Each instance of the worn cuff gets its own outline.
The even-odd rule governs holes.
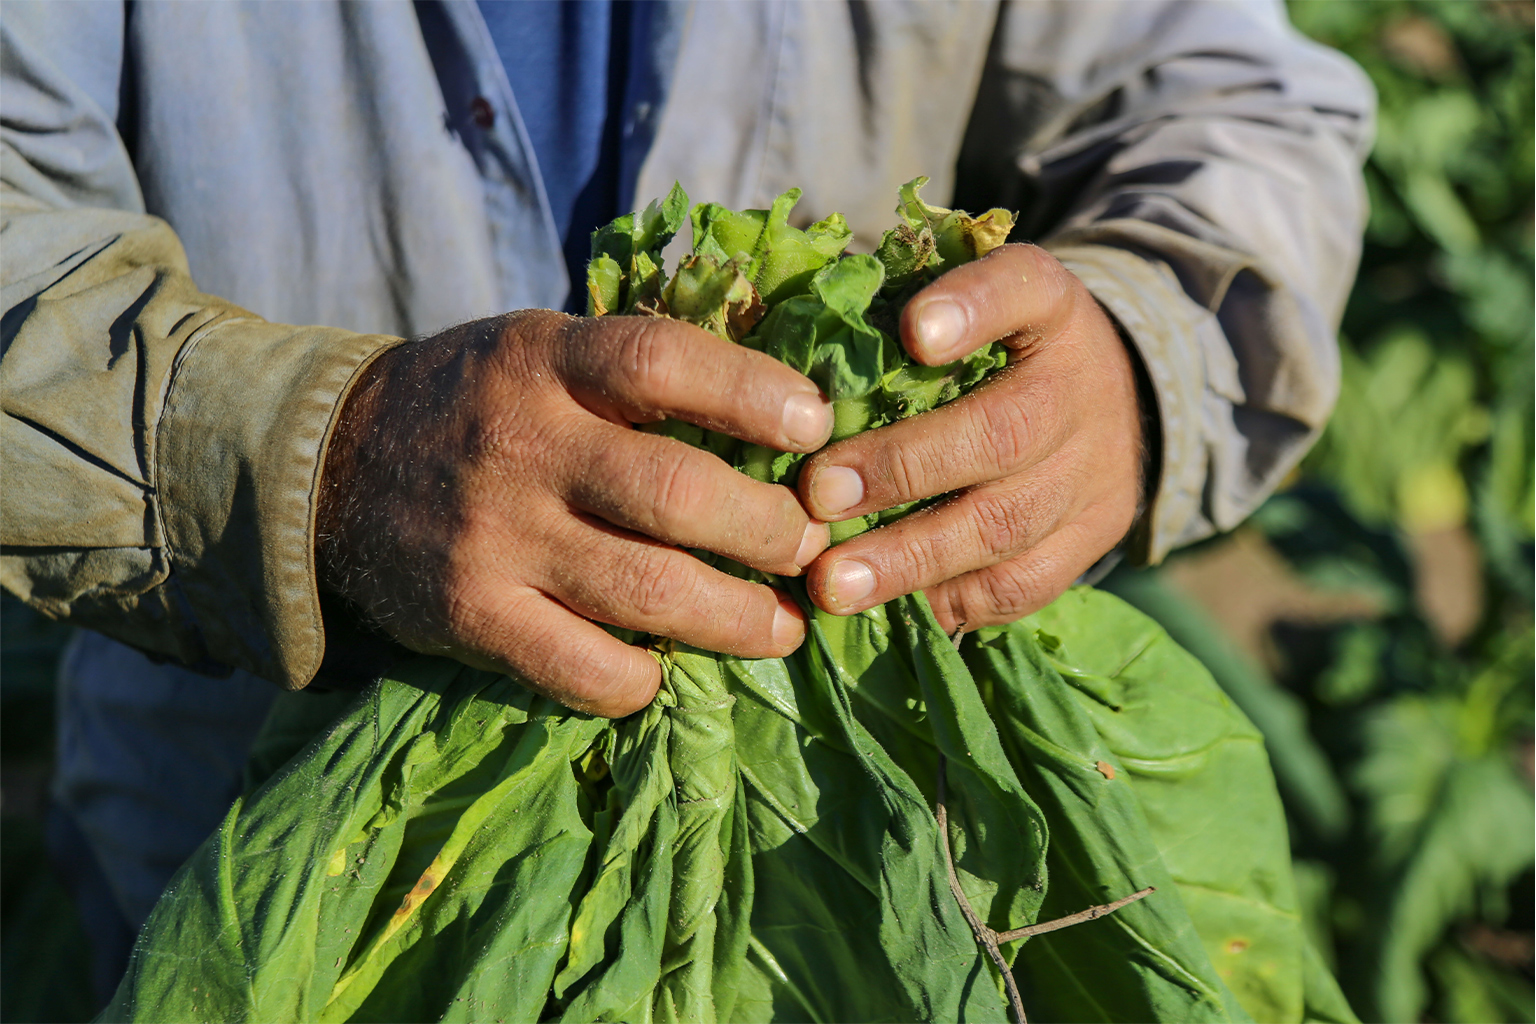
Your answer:
[[[296,689],[308,683],[320,666],[325,646],[314,557],[315,510],[326,447],[343,401],[362,371],[378,356],[404,340],[331,328],[286,326],[253,319],[222,320],[188,342],[177,358],[156,434],[155,488],[162,529],[170,555],[172,579],[189,608],[208,656]]]

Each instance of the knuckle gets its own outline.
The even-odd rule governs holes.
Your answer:
[[[1039,412],[1008,387],[990,389],[981,400],[974,403],[972,410],[976,418],[980,455],[989,464],[1001,468],[1013,468],[1024,463],[1034,445]]]
[[[942,568],[951,561],[945,556],[951,547],[946,538],[925,533],[911,535],[904,538],[899,548],[899,557],[888,561],[880,575],[888,585],[893,585],[903,593],[907,593],[927,582],[934,582],[952,573],[945,573]]]
[[[1078,278],[1050,253],[1031,243],[1014,243],[998,248],[986,258],[1012,261],[1008,277],[1016,280],[1019,273],[1027,284],[1030,307],[1035,311],[1034,322],[1004,341],[1012,348],[1030,348],[1045,340],[1067,319],[1086,290]]]
[[[634,612],[645,620],[652,621],[675,615],[690,593],[692,586],[687,574],[665,557],[649,555],[639,560],[633,579],[631,599]]]
[[[926,445],[919,443],[892,447],[887,450],[884,467],[886,480],[898,502],[930,496],[930,482],[935,477],[930,463],[931,459]]]
[[[503,338],[511,337],[548,336],[568,341],[574,333],[585,329],[582,320],[563,312],[545,309],[528,309],[507,314],[498,321]]]
[[[585,334],[585,325],[578,319],[557,311],[538,309],[528,309],[507,314],[494,320],[491,339],[504,371],[516,374],[534,365],[561,366],[584,349],[582,339]]]
[[[1008,372],[1015,376],[1014,386],[1005,378],[987,412],[1014,463],[1005,468],[1013,468],[1045,458],[1068,443],[1086,404],[1108,402],[1111,397],[1101,392],[1084,393],[1074,383],[1070,372],[1063,372],[1060,359],[1054,359],[1049,366],[1040,363],[1018,364]]]
[[[1031,610],[1032,582],[1028,573],[1020,567],[1006,563],[978,573],[977,582],[982,606],[979,610],[994,622],[1012,621],[1026,614]]]
[[[750,594],[745,599],[736,595],[722,603],[722,620],[729,623],[725,644],[734,648],[733,653],[747,653],[757,648],[759,639],[771,635],[771,612],[765,608],[765,601],[756,594]],[[772,595],[764,595],[770,602]]]
[[[1028,517],[1018,503],[994,500],[979,501],[975,507],[973,521],[977,539],[982,550],[994,557],[1006,557],[1017,553],[1027,547],[1030,539]]]
[[[1036,283],[1036,278],[1041,283],[1057,284],[1062,276],[1069,273],[1061,262],[1048,251],[1033,243],[1015,243],[1015,256],[1027,263],[1027,272],[1031,279],[1031,284]]]
[[[676,344],[670,334],[662,331],[652,322],[647,322],[630,331],[621,344],[617,367],[623,383],[628,384],[640,399],[654,401],[657,397],[670,393],[675,382],[680,368]]]
[[[1048,301],[1047,308],[1058,312],[1058,321],[1068,318],[1076,306],[1080,295],[1087,294],[1079,279],[1058,260],[1045,250],[1032,247],[1036,249],[1033,255],[1033,272],[1040,280],[1040,287]]]
[[[650,474],[653,481],[650,498],[649,516],[658,531],[674,537],[710,515],[711,509],[716,504],[714,490],[705,474],[701,473],[687,453],[667,453],[657,458]]]
[[[1011,402],[1005,400],[979,404],[978,417],[981,424],[978,455],[992,465],[1003,467],[1017,466],[1022,462],[1029,447],[1029,431],[1027,422]]]

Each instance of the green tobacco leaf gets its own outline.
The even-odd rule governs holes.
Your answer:
[[[933,809],[940,751],[947,761],[951,840],[962,889],[985,921],[1000,931],[1156,884],[1162,892],[1105,920],[1025,942],[1017,960],[1032,1004],[1063,1020],[1246,1020],[1221,978],[1253,1005],[1277,1007],[1276,985],[1297,996],[1268,1019],[1300,1019],[1300,947],[1282,948],[1271,909],[1285,889],[1268,841],[1282,832],[1275,797],[1241,783],[1256,774],[1242,751],[1263,752],[1206,678],[1155,629],[1103,595],[1079,592],[1067,606],[1023,626],[984,634],[963,660],[917,596],[850,618],[813,613],[810,643],[787,660],[743,661],[673,646],[665,653],[666,680],[655,704],[618,724],[589,719],[535,697],[512,681],[431,659],[371,691],[245,801],[183,871],[150,918],[111,1019],[478,1020],[1001,1019],[1003,994],[949,890]],[[1212,798],[1190,761],[1190,745],[1230,787],[1212,822],[1190,814],[1190,803]],[[1071,658],[1104,623],[1124,642],[1092,650],[1128,661],[1118,672]],[[1183,744],[1134,722],[1209,721]],[[1155,681],[1172,703],[1155,713],[1139,693]],[[1047,657],[1034,638],[1047,627],[1058,634]],[[1105,717],[1104,698],[1120,702],[1120,721]]]
[[[1049,920],[1117,899],[1150,885],[1159,891],[1103,919],[1034,938],[1024,943],[1014,964],[1031,1018],[1068,1021],[1225,1020],[1247,1018],[1217,976],[1174,881],[1159,856],[1144,812],[1129,787],[1130,781],[1066,685],[1008,686],[1008,679],[1049,679],[1055,673],[1037,641],[1023,630],[981,630],[966,657],[980,683],[1009,754],[1050,823],[1049,884],[1039,918]]]
[[[789,215],[803,193],[797,188],[778,196],[769,210],[733,211],[714,203],[697,205],[692,212],[695,253],[723,262],[739,255],[747,256],[746,274],[767,305],[772,306],[796,295],[804,294],[816,272],[843,253],[853,235],[844,218],[837,213],[801,231],[789,225]]]
[[[1147,885],[1174,886],[1178,901],[1149,898],[1116,913],[1113,927],[1077,927],[1031,940],[1020,954],[1037,986],[1061,971],[1084,971],[1073,986],[1051,984],[1041,1004],[1043,1015],[1055,1019],[1189,1019],[1235,1013],[1225,989],[1257,1020],[1300,1020],[1307,1001],[1306,943],[1297,908],[1284,819],[1259,735],[1199,664],[1148,619],[1106,594],[1078,588],[1011,630],[981,630],[972,663],[979,676],[1002,680],[1023,675],[1022,662],[1047,664],[1065,682],[1069,701],[1036,687],[1011,692],[996,684],[991,702],[1000,730],[1021,751],[1031,751],[1052,802],[1042,803],[1052,828],[1052,883],[1042,917],[1058,916]],[[1162,986],[1158,1001],[1142,1006],[1096,982],[1088,967],[1123,958]],[[1046,651],[1028,649],[1028,630],[1050,638]],[[1191,941],[1208,956],[1211,974],[1202,974]],[[1324,1005],[1326,991],[1309,1000]],[[1179,970],[1168,963],[1178,950]]]
[[[878,425],[879,410],[872,398],[894,354],[894,342],[868,323],[864,315],[883,281],[883,267],[870,256],[850,256],[822,269],[809,281],[809,294],[788,300],[774,307],[746,343],[779,359],[812,379],[834,403],[834,441]]]
[[[745,257],[736,256],[720,264],[711,256],[688,256],[661,293],[669,315],[701,327],[728,341],[739,341],[761,316],[761,306],[756,292],[744,273]]]
[[[935,244],[932,232],[925,227],[919,231],[908,224],[901,224],[885,233],[875,255],[885,268],[887,282],[886,289],[892,293],[906,288],[927,268],[935,252]]]
[[[1443,944],[1429,959],[1429,971],[1439,992],[1435,1009],[1435,1019],[1451,1021],[1501,1021],[1530,1023],[1533,1019],[1533,993],[1530,981],[1495,969],[1451,944]]]
[[[957,701],[921,702],[924,691],[942,695],[944,670],[914,661],[909,635],[891,628],[883,611],[845,619],[815,614],[807,647],[784,662],[728,662],[743,695],[736,712],[738,747],[752,828],[757,891],[752,920],[755,957],[772,1020],[1001,1019],[1005,1013],[999,981],[991,976],[946,881],[932,805],[939,748],[954,756],[950,771],[962,882],[979,912],[1003,925],[1029,920],[1039,903],[1044,833],[1040,816],[1006,764],[973,687]],[[964,672],[942,632],[935,631],[954,668]]]
[[[937,366],[927,366],[905,361],[881,380],[881,399],[888,420],[892,421],[925,412],[955,399],[985,378],[989,373],[1006,365],[1006,351],[1000,346],[988,344],[961,360]]]
[[[653,304],[660,296],[663,283],[661,252],[677,233],[687,217],[688,197],[679,184],[675,183],[666,198],[652,202],[640,213],[621,216],[593,233],[591,243],[591,259],[587,272],[588,315],[598,316],[613,313],[632,313],[644,305]]]
[[[255,793],[235,805],[222,827],[179,873],[142,933],[127,975],[106,1017],[115,1020],[538,1020],[549,1012],[568,1020],[668,1019],[713,1020],[717,956],[730,963],[744,957],[747,937],[742,897],[752,889],[745,835],[733,827],[737,799],[729,697],[715,657],[676,653],[656,704],[618,725],[574,713],[533,694],[514,682],[434,658],[382,683]]]
[[[254,793],[236,802],[225,821],[175,877],[141,933],[124,980],[104,1017],[113,1020],[202,1020],[437,1019],[456,1006],[458,1018],[492,1001],[513,1017],[538,1014],[564,942],[566,910],[534,894],[570,890],[580,875],[590,834],[573,811],[575,781],[567,767],[571,747],[589,744],[598,724],[578,720],[514,683],[441,660],[422,660],[397,681],[378,684],[344,717]],[[501,925],[477,913],[491,897],[525,901],[529,911]],[[456,954],[422,974],[415,968],[451,948]],[[540,850],[538,858],[505,858],[507,847]],[[549,729],[551,713],[569,725]]]
[[[604,811],[593,817],[603,849],[594,883],[577,906],[567,963],[552,993],[562,1005],[560,1019],[570,1021],[646,1019],[692,1021],[720,1020],[735,994],[730,980],[746,950],[751,867],[741,821],[731,710],[735,699],[727,693],[718,659],[678,645],[667,653],[663,690],[648,710],[615,726],[608,752],[614,782]]]
[[[1308,731],[1305,708],[1298,699],[1270,678],[1268,672],[1238,649],[1203,608],[1176,592],[1154,571],[1112,573],[1104,588],[1156,620],[1178,644],[1197,658],[1231,699],[1263,735],[1281,791],[1310,834],[1331,842],[1341,837],[1348,823],[1348,808],[1344,790],[1324,752]]]
[[[1530,794],[1500,750],[1466,750],[1454,727],[1467,712],[1450,699],[1406,697],[1382,706],[1368,721],[1364,737],[1368,753],[1354,780],[1367,802],[1383,888],[1378,912],[1382,915],[1366,951],[1368,984],[1361,994],[1374,1013],[1387,1020],[1416,1019],[1429,998],[1420,962],[1455,920],[1474,911],[1482,894],[1503,889],[1516,874],[1531,867],[1536,819]]]
[[[615,259],[605,253],[594,256],[587,266],[587,315],[600,316],[622,311],[625,278],[624,271]]]

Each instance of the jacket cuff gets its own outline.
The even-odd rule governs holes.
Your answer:
[[[319,669],[325,646],[314,557],[314,529],[317,495],[326,449],[341,406],[360,373],[378,356],[404,339],[317,327],[293,327],[252,319],[222,320],[188,342],[176,359],[157,431],[153,482],[175,583],[201,635],[203,647],[213,659],[242,668],[296,690],[307,684]]]
[[[1213,387],[1233,398],[1240,398],[1235,360],[1217,367],[1214,382],[1210,364],[1224,350],[1220,329],[1211,313],[1190,300],[1169,267],[1125,250],[1100,244],[1046,244],[1046,248],[1079,279],[1116,320],[1140,356],[1156,399],[1155,417],[1160,431],[1161,460],[1154,493],[1127,543],[1127,555],[1134,564],[1157,564],[1173,549],[1215,532],[1201,507],[1209,468],[1203,420],[1207,389]]]

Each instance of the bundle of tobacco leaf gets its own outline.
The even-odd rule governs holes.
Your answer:
[[[919,594],[843,618],[809,605],[807,642],[788,659],[744,660],[645,636],[665,672],[653,704],[620,722],[575,713],[506,678],[433,657],[412,662],[336,711],[300,694],[285,698],[270,723],[264,763],[281,765],[242,798],[173,882],[145,927],[107,1020],[863,1021],[1042,1019],[1060,1021],[1353,1020],[1332,978],[1302,934],[1280,802],[1260,736],[1199,665],[1146,618],[1109,595],[1078,587],[1029,619],[950,640]],[[763,211],[689,204],[682,190],[595,233],[587,286],[591,313],[672,316],[773,355],[811,377],[835,403],[835,440],[928,410],[977,386],[1003,359],[990,348],[941,368],[911,363],[894,336],[903,303],[939,274],[1001,245],[1013,223],[1005,210],[974,217],[923,203],[920,178],[900,191],[899,221],[872,255],[843,255],[852,235],[841,216],[793,228],[794,190]],[[707,449],[759,480],[791,482],[800,459],[670,420],[651,428]],[[660,254],[689,218],[693,248],[669,277]],[[904,512],[900,509],[837,526],[837,541]]]

